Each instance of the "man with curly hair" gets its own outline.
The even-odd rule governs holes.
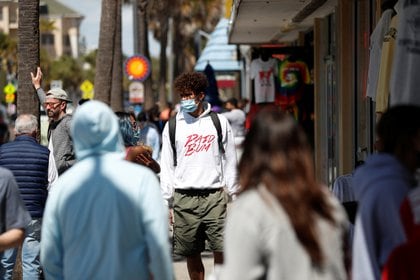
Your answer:
[[[206,76],[201,73],[194,72],[181,74],[174,82],[174,87],[180,98],[180,110],[175,117],[176,126],[175,141],[175,150],[172,149],[168,122],[163,130],[162,139],[161,164],[161,187],[164,198],[169,202],[173,202],[173,215],[174,233],[174,254],[186,257],[189,275],[191,279],[204,279],[204,268],[200,254],[205,250],[205,241],[207,240],[209,248],[213,253],[216,273],[223,261],[223,235],[228,199],[228,195],[234,196],[238,189],[236,168],[237,164],[233,133],[227,119],[221,115],[217,115],[220,123],[222,140],[220,144],[224,147],[219,147],[217,130],[211,118],[211,105],[204,101],[205,93],[208,83]]]

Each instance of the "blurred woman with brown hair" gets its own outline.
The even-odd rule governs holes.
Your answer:
[[[346,214],[336,199],[329,193],[327,188],[316,182],[311,148],[303,131],[292,117],[275,108],[269,108],[258,113],[244,141],[244,150],[239,166],[241,193],[233,204],[228,216],[225,235],[225,262],[221,279],[347,279],[345,266],[345,235],[347,224]]]

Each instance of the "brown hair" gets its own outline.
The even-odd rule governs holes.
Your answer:
[[[204,74],[197,72],[188,72],[182,74],[175,79],[174,83],[174,87],[178,94],[186,93],[190,93],[193,92],[194,94],[198,94],[201,92],[205,92],[205,91],[208,86],[208,82],[207,78]]]
[[[316,182],[311,148],[302,129],[298,125],[294,119],[277,108],[270,107],[262,110],[257,114],[244,141],[244,150],[239,164],[240,184],[243,191],[257,187],[261,182],[275,196],[289,217],[298,239],[309,255],[313,264],[320,266],[323,260],[323,256],[316,230],[315,217],[320,216],[335,224],[331,209],[321,185]]]

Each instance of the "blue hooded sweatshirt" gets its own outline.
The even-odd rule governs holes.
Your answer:
[[[353,279],[380,279],[381,270],[392,250],[398,245],[404,242],[406,239],[399,212],[401,203],[413,185],[413,178],[409,171],[392,154],[380,153],[369,157],[365,164],[358,168],[355,173],[353,181],[353,187],[356,198],[359,202],[354,242],[353,247]],[[361,261],[367,256],[368,262]]]
[[[149,279],[151,273],[155,279],[173,279],[172,263],[168,241],[167,211],[160,193],[159,183],[155,174],[147,168],[124,160],[124,148],[118,125],[117,118],[108,106],[98,101],[89,101],[76,110],[72,122],[71,130],[77,159],[77,163],[59,178],[57,184],[48,197],[43,222],[41,248],[41,259],[47,279]]]

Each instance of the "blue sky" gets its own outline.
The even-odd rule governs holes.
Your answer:
[[[81,24],[80,28],[81,36],[84,36],[86,40],[88,49],[95,49],[98,45],[100,21],[101,9],[101,0],[74,0],[70,1],[62,0],[57,0],[60,2],[83,15],[84,19]],[[133,19],[132,4],[123,6],[122,24],[123,38],[122,37],[123,45],[123,53],[128,56],[133,55],[133,30],[132,25]],[[159,45],[149,37],[151,55],[157,57],[159,56]]]

